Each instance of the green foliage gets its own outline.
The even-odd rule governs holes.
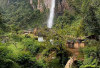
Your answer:
[[[81,0],[83,1],[77,0],[72,1],[74,0],[68,0],[68,4],[70,5],[70,9],[65,11],[63,14],[63,16],[60,16],[58,17],[56,22],[57,22],[56,26],[58,27],[55,27],[60,29],[63,28],[63,30],[66,30],[66,34],[69,34],[74,36],[75,37],[80,37],[86,35],[86,36],[91,35],[99,35],[100,33],[99,28],[100,30],[100,26],[99,19],[100,13],[98,13],[100,9],[98,8],[100,8],[99,4],[100,4],[99,0]],[[68,23],[71,25],[70,27],[68,24]],[[61,26],[58,26],[59,25]],[[73,28],[70,28],[71,27]],[[67,31],[68,30],[70,31]]]
[[[31,39],[28,38],[24,40],[23,38],[24,41],[27,40],[25,44],[24,42],[24,45],[22,44],[23,42],[23,40],[21,44],[20,42],[17,42],[15,46],[15,44],[6,45],[0,44],[0,68],[25,68],[30,67],[39,68],[37,67],[41,68],[44,66],[40,65],[39,64],[36,60],[36,57],[35,57],[38,52],[37,49],[40,48],[41,50],[41,46],[38,46],[40,45],[36,43],[38,42],[35,42]],[[32,44],[32,46],[27,46],[31,44]]]
[[[63,68],[61,64],[59,62],[59,58],[57,58],[55,59],[50,62],[49,63],[48,67],[50,68],[54,67],[52,68]]]
[[[33,27],[37,26],[41,26],[41,22],[42,23],[45,21],[46,17],[46,12],[40,13],[40,11],[34,8],[34,10],[31,6],[29,0],[28,1],[26,0],[20,0],[22,1],[18,0],[17,1],[15,0],[9,0],[9,4],[7,1],[8,0],[5,1],[1,0],[0,3],[2,3],[2,5],[0,5],[0,8],[2,8],[2,11],[4,16],[3,16],[5,20],[7,26],[10,26],[10,31],[13,31],[11,30],[16,31],[17,31],[21,29],[33,28]],[[37,1],[33,0],[34,6],[37,6]],[[2,6],[3,4],[3,8]],[[1,14],[0,16],[1,18]]]
[[[100,33],[100,5],[100,1],[98,0],[67,0],[69,7],[69,11],[68,9],[64,11],[62,15],[55,18],[55,23],[53,28],[51,29],[45,28],[40,28],[41,29],[40,32],[45,38],[44,37],[45,41],[46,42],[40,43],[36,40],[28,35],[25,36],[25,37],[21,34],[24,33],[20,30],[25,29],[31,29],[35,27],[37,27],[37,28],[45,24],[42,23],[46,22],[46,16],[48,12],[47,9],[44,9],[44,12],[40,12],[40,11],[36,9],[37,7],[37,0],[33,0],[33,6],[36,8],[33,9],[29,2],[29,0],[9,0],[9,3],[8,0],[2,1],[4,0],[0,0],[0,38],[3,36],[7,36],[8,37],[8,41],[4,43],[2,43],[3,39],[0,39],[0,64],[0,68],[41,68],[48,68],[46,67],[55,68],[63,68],[67,61],[69,56],[71,56],[71,53],[67,50],[65,46],[66,44],[66,40],[71,39],[75,39],[79,37],[82,37],[92,35],[99,35]],[[87,46],[80,51],[84,54],[84,60],[82,64],[82,61],[78,61],[78,65],[77,66],[81,68],[96,68],[100,67],[100,43],[92,40],[93,41],[86,41],[89,42]],[[53,41],[53,43],[50,42],[50,39],[54,40]],[[49,57],[54,57],[53,59]],[[59,0],[60,2],[61,4],[61,0]],[[39,33],[39,28],[38,30]]]
[[[84,57],[84,59],[83,64],[79,67],[82,68],[98,68],[100,65],[99,66],[100,58],[99,60],[100,56],[99,53],[100,53],[98,49],[100,47],[99,43],[100,44],[99,42],[94,43],[96,42],[95,41],[91,41],[93,42],[90,42],[88,46],[83,49]],[[90,47],[91,46],[93,47]]]
[[[23,39],[18,35],[12,35],[12,37],[13,41],[18,42],[19,42]]]
[[[5,32],[6,28],[5,30],[5,24],[3,23],[5,23],[2,17],[3,17],[1,11],[0,14],[0,33],[3,33],[3,29]]]
[[[31,38],[24,38],[22,41],[22,42],[27,49],[25,50],[29,50],[31,53],[32,55],[33,53],[33,57],[34,56],[41,51],[43,47],[39,45],[41,44],[35,42],[38,42]],[[42,48],[41,49],[41,47],[42,47]]]
[[[13,68],[14,65],[16,68],[19,67],[19,68],[21,67],[17,64],[15,63],[17,62],[15,62],[9,58],[8,59],[8,54],[11,53],[11,50],[9,49],[5,46],[0,46],[0,68]]]

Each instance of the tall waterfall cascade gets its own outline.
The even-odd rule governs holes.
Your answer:
[[[53,22],[55,11],[55,0],[52,0],[50,11],[50,13],[47,25],[48,28],[52,28],[53,24]]]

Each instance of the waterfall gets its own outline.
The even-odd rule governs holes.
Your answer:
[[[53,24],[54,15],[55,7],[55,0],[52,0],[50,11],[50,13],[47,25],[48,28],[52,28]]]
[[[8,0],[7,5],[9,5],[10,1]]]

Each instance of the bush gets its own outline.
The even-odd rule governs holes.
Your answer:
[[[84,60],[82,66],[81,64],[80,68],[98,68],[98,66],[100,66],[100,64],[99,64],[100,62],[100,58],[99,60],[100,56],[100,49],[97,48],[100,48],[99,42],[100,44],[100,42],[92,41],[93,42],[90,41],[88,45],[83,49],[84,56]]]

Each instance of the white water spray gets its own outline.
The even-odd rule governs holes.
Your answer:
[[[55,0],[52,0],[50,11],[50,13],[47,25],[48,28],[52,28],[53,24],[54,15],[55,7]]]

